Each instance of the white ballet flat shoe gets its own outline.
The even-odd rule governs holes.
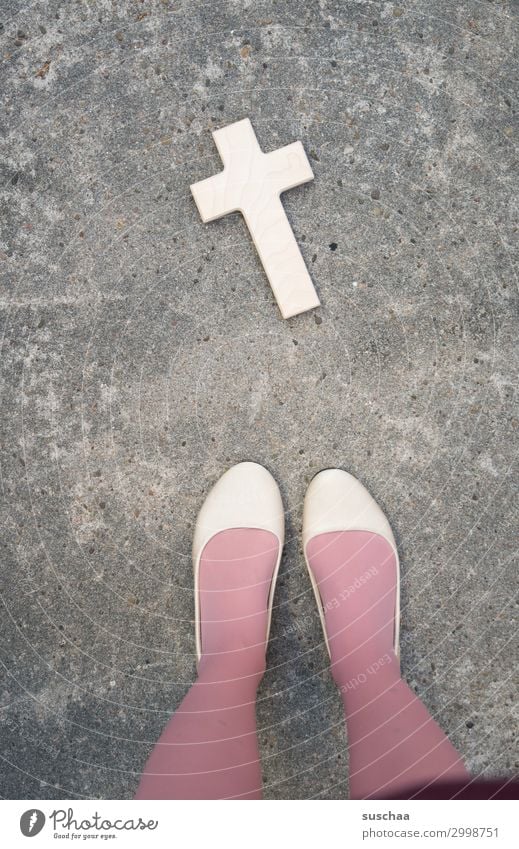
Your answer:
[[[391,546],[395,554],[397,574],[394,646],[395,654],[399,657],[400,603],[400,568],[397,548],[392,531],[386,516],[366,488],[352,475],[340,469],[325,469],[314,476],[309,485],[305,496],[303,516],[303,546],[305,559],[317,603],[327,647],[330,652],[325,623],[325,615],[319,591],[310,566],[307,554],[307,547],[310,540],[323,533],[356,530],[370,532],[384,537]]]
[[[228,529],[245,528],[257,529],[269,531],[277,537],[279,544],[278,556],[270,589],[268,605],[267,640],[269,636],[274,592],[284,541],[284,511],[280,492],[276,481],[266,468],[254,462],[242,462],[233,466],[224,473],[209,492],[198,515],[195,527],[192,552],[195,588],[195,628],[197,661],[201,659],[201,642],[199,580],[199,569],[202,553],[209,540],[220,532]]]

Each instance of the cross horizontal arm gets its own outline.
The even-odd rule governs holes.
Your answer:
[[[240,209],[240,201],[239,194],[235,190],[235,184],[228,180],[228,175],[225,170],[223,172],[191,185],[191,191],[203,222],[206,223],[219,218],[229,213]]]
[[[264,155],[265,159],[265,169],[269,172],[273,185],[277,186],[279,193],[300,185],[313,179],[314,175],[302,143],[298,141]]]

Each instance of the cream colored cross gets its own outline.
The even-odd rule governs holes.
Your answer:
[[[287,318],[319,306],[319,300],[279,197],[282,192],[311,180],[314,176],[302,145],[299,141],[266,154],[262,152],[249,119],[244,119],[213,132],[213,137],[224,166],[221,173],[194,184],[190,187],[203,222],[209,222],[237,210],[243,214],[283,317]]]

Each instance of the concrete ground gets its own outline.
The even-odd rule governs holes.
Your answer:
[[[266,798],[344,798],[347,794],[347,747],[340,702],[330,676],[320,626],[300,547],[301,508],[306,484],[321,467],[340,466],[359,476],[387,512],[398,540],[402,562],[402,672],[477,774],[517,771],[514,663],[516,643],[514,459],[517,447],[516,249],[518,6],[512,2],[288,0],[283,2],[164,0],[25,3],[3,0],[1,20],[2,229],[0,234],[1,551],[0,795],[7,798],[131,798],[150,748],[195,675],[190,542],[194,519],[208,489],[229,465],[245,458],[265,463],[280,483],[287,512],[287,538],[275,606],[269,664],[257,705]],[[284,194],[285,207],[322,300],[322,309],[282,322],[245,226],[238,214],[204,226],[188,186],[222,168],[210,131],[249,115],[265,152],[301,138],[316,180]]]

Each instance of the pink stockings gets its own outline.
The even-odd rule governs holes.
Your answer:
[[[268,600],[279,551],[279,543],[274,535],[264,530],[234,529],[220,532],[205,546],[200,563],[199,580],[202,650],[197,679],[164,730],[145,767],[136,799],[261,799],[261,774],[256,733],[255,701],[257,688],[264,673],[268,614]]]
[[[269,592],[279,552],[276,537],[265,530],[235,529],[219,533],[205,546],[199,572],[202,652],[197,679],[165,729],[145,766],[136,799],[261,799],[261,776],[256,732],[255,693],[264,671]],[[350,798],[382,797],[441,779],[467,779],[467,773],[455,749],[421,703],[400,676],[399,663],[393,650],[396,589],[396,563],[391,547],[382,537],[360,531],[321,534],[309,541],[306,551],[324,609],[333,676],[341,691],[346,715],[350,758]]]
[[[152,752],[144,770],[136,797],[138,799],[261,799],[261,776],[256,731],[255,704],[256,690],[263,673],[264,663],[260,670],[255,663],[253,673],[237,674],[224,665],[202,657],[197,679],[166,727]]]
[[[362,530],[322,534],[309,540],[307,555],[322,601],[331,656],[332,674],[340,690],[345,710],[348,737],[350,798],[385,797],[439,780],[464,780],[469,776],[457,752],[422,703],[401,678],[399,662],[394,651],[394,634],[397,573],[396,560],[392,548],[383,537]]]

